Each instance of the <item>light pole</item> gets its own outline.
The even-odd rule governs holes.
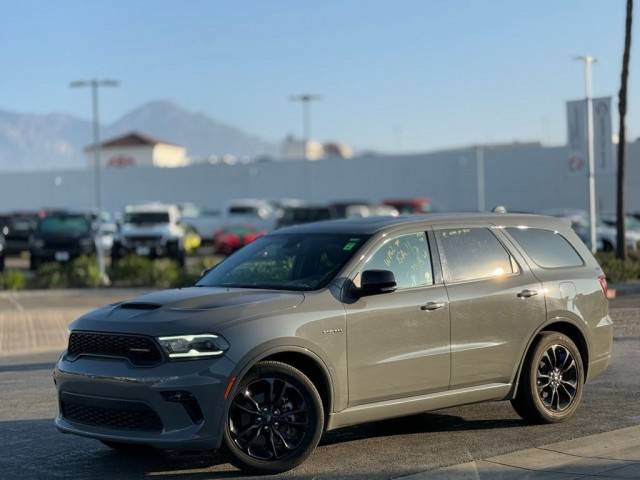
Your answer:
[[[486,209],[486,197],[485,174],[484,147],[478,145],[475,149],[476,161],[476,170],[477,192],[477,207],[479,212],[484,212]]]
[[[590,227],[589,231],[590,247],[592,252],[595,253],[597,249],[596,226],[596,198],[594,146],[593,111],[591,66],[597,62],[597,58],[587,55],[573,57],[574,59],[584,62],[584,74],[585,96],[587,115],[586,121],[587,137],[587,153],[588,175],[589,207],[589,221]]]
[[[303,131],[304,153],[305,161],[307,158],[307,145],[311,138],[311,115],[310,102],[315,101],[322,100],[322,96],[313,94],[301,94],[299,95],[290,95],[290,101],[301,102],[303,113]]]
[[[102,247],[100,235],[102,220],[101,216],[102,210],[101,177],[99,110],[99,87],[117,87],[120,83],[114,80],[106,79],[99,80],[97,79],[88,80],[74,81],[70,83],[70,88],[77,88],[90,87],[92,96],[93,136],[94,170],[95,205],[97,212],[97,217],[98,229],[95,243],[96,245],[96,254],[99,272],[103,284],[108,284],[109,280],[106,273],[104,253]]]

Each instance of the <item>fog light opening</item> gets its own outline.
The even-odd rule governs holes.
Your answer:
[[[168,391],[162,393],[163,398],[167,401],[181,404],[189,416],[193,423],[200,423],[204,417],[201,409],[195,397],[192,393],[184,391]]]

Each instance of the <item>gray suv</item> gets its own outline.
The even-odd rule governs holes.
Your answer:
[[[273,473],[292,469],[312,453],[324,431],[361,423],[476,402],[508,400],[528,423],[562,422],[577,410],[585,383],[605,370],[611,358],[612,327],[602,269],[568,224],[558,219],[532,215],[438,215],[337,220],[283,229],[254,241],[205,274],[194,287],[153,293],[93,311],[72,323],[68,347],[53,372],[61,410],[55,422],[59,431],[95,438],[113,448],[126,449],[139,444],[168,449],[212,449],[224,447],[233,463],[248,472]]]

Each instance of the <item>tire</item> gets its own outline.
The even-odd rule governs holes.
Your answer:
[[[112,267],[116,265],[121,259],[123,255],[121,248],[119,243],[114,243],[110,252],[111,262]]]
[[[0,272],[4,271],[5,267],[5,256],[3,255],[1,256],[0,257]]]
[[[526,421],[534,424],[562,422],[572,416],[580,404],[585,378],[583,364],[580,352],[572,340],[565,335],[558,332],[543,332],[529,350],[523,366],[517,393],[511,403],[516,412]]]
[[[290,470],[302,463],[313,451],[317,445],[323,432],[324,424],[324,412],[321,398],[314,384],[299,370],[287,364],[274,361],[259,362],[245,377],[238,386],[225,417],[224,444],[233,465],[248,473],[257,474],[274,474]],[[268,401],[267,397],[275,398],[275,401]]]
[[[30,257],[29,266],[29,270],[32,271],[36,271],[39,267],[41,263],[39,259],[37,257],[31,256]]]
[[[169,258],[176,262],[180,267],[184,267],[185,263],[186,254],[184,248],[183,249],[178,241],[173,241],[167,244],[167,251]]]

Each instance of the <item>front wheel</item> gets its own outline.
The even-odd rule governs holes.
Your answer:
[[[291,469],[303,462],[313,451],[319,442],[324,426],[324,413],[321,398],[314,384],[299,370],[281,362],[268,361],[260,363],[246,375],[239,385],[228,411],[224,435],[224,443],[231,457],[230,462],[242,470],[252,473],[271,474],[283,472]]]
[[[521,376],[518,391],[515,398],[510,401],[517,413],[524,419],[531,423],[554,423],[563,421],[571,417],[580,404],[584,382],[584,369],[580,352],[572,340],[565,335],[558,332],[543,332],[526,357]]]

